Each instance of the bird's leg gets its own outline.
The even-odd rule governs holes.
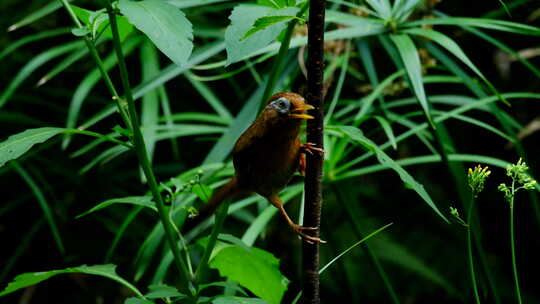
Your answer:
[[[314,154],[314,151],[321,153],[321,154],[325,152],[322,148],[317,148],[315,143],[313,143],[307,142],[309,143],[305,143],[301,144],[300,149],[301,152],[305,154],[307,154],[305,153]]]
[[[303,232],[305,230],[317,230],[317,227],[305,227],[294,223],[290,218],[284,208],[281,200],[278,195],[274,194],[267,197],[268,201],[277,208],[278,208],[279,212],[283,218],[287,221],[288,225],[301,237],[306,241],[310,243],[314,242],[317,243],[327,243],[324,241],[317,237],[310,236]]]
[[[301,176],[305,176],[306,162],[305,154],[300,154],[299,157],[299,163],[298,170]]]

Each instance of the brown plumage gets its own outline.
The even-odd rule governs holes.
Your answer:
[[[284,92],[272,96],[268,104],[257,118],[239,138],[236,143],[232,152],[235,175],[229,182],[216,191],[208,203],[201,208],[199,215],[192,223],[185,223],[191,226],[213,213],[225,198],[245,192],[255,192],[264,197],[277,208],[290,227],[304,239],[313,242],[322,242],[319,238],[306,235],[303,230],[315,230],[315,227],[303,227],[294,223],[287,214],[279,197],[279,193],[288,183],[297,169],[303,175],[305,167],[305,157],[302,153],[324,152],[321,148],[316,148],[311,144],[302,144],[299,139],[299,131],[303,120],[313,118],[303,112],[314,108],[307,104],[302,96],[296,93]]]

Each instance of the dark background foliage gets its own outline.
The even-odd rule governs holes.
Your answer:
[[[76,215],[109,198],[145,194],[148,188],[141,183],[134,153],[126,153],[84,173],[78,171],[97,155],[90,154],[74,159],[69,154],[92,139],[77,137],[68,150],[62,150],[59,137],[39,146],[19,162],[32,176],[51,205],[66,248],[65,255],[60,254],[34,195],[24,181],[9,164],[0,169],[0,180],[3,202],[0,206],[0,283],[2,287],[19,273],[61,268],[83,264],[101,264],[119,226],[131,207],[120,205],[80,219],[73,219]],[[373,244],[373,250],[379,255],[387,273],[403,303],[472,303],[466,258],[465,229],[457,224],[446,224],[421,202],[415,193],[407,189],[394,173],[385,171],[326,185],[321,235],[330,243],[323,246],[321,259],[324,264],[358,239],[348,219],[354,217],[365,225],[365,233],[390,222],[395,223],[380,237],[390,242]],[[34,72],[0,111],[0,139],[32,127],[64,125],[73,90],[95,64],[88,56],[43,86],[34,86],[43,74]],[[487,261],[503,303],[510,303],[513,298],[508,232],[508,206],[495,186],[507,179],[503,169],[492,167],[492,175],[477,203],[482,239]],[[356,249],[322,275],[322,302],[389,303],[384,286],[363,250]],[[73,274],[56,278],[2,299],[6,303],[121,303],[128,293],[113,283],[99,278]],[[540,79],[519,63],[513,62],[506,77],[497,68],[495,57],[500,51],[490,44],[456,27],[445,27],[442,31],[454,39],[500,92],[539,92]],[[523,295],[529,304],[540,300],[537,284],[540,223],[528,194],[519,193],[516,207],[516,241]],[[281,260],[281,271],[292,281],[283,303],[289,303],[299,289],[300,243],[276,217],[255,245],[271,252]],[[159,180],[163,181],[185,170],[199,165],[213,145],[216,135],[179,138],[180,158],[173,158],[169,141],[162,141],[157,144],[154,166]],[[519,156],[500,137],[457,120],[449,120],[446,125],[460,154],[480,154],[515,162]],[[464,214],[454,183],[443,163],[408,167],[408,171],[422,183],[445,214],[449,206],[457,206]],[[480,17],[497,12],[497,18],[524,23],[540,7],[532,0],[511,10],[511,18],[503,11],[498,0],[475,2],[467,1],[442,1],[436,9],[454,16]],[[150,212],[143,211],[129,227],[111,261],[119,266],[118,272],[125,278],[132,279],[134,256],[156,219]],[[238,112],[257,85],[245,70],[235,77],[207,83],[233,114]],[[24,46],[0,62],[0,91],[4,88],[23,65],[42,51],[73,38],[65,35]],[[210,112],[211,108],[183,77],[177,77],[166,84],[173,112]],[[227,27],[229,12],[236,3],[228,3],[184,10],[194,27]],[[0,50],[27,35],[72,24],[64,10],[59,11],[21,29],[0,35]],[[49,1],[2,0],[0,29],[4,29]],[[502,108],[521,123],[527,124],[540,115],[539,100],[530,100]],[[87,119],[111,100],[101,81],[88,97],[81,113],[81,122]],[[536,132],[522,140],[534,176],[538,176],[540,148],[540,133]],[[395,160],[430,153],[416,138],[399,143],[397,151],[389,152]],[[538,38],[495,32],[496,38],[516,50],[538,47]],[[378,72],[384,76],[396,69],[380,45],[374,45],[373,53]],[[462,85],[437,84],[429,87],[428,94],[469,94]],[[127,59],[132,83],[139,83],[141,78],[137,51]],[[360,97],[358,81],[346,81],[341,97],[352,99]],[[94,126],[94,131],[106,133],[121,121],[116,116]],[[376,142],[385,142],[384,133],[369,130],[377,125],[368,123],[361,129]],[[225,223],[225,232],[239,235],[245,226],[232,218]],[[397,242],[414,260],[392,258],[401,253],[387,246]],[[351,214],[343,209],[340,199],[357,202],[358,213]],[[479,113],[475,118],[497,126],[497,122],[491,115]],[[486,275],[478,268],[481,290],[488,291]],[[78,5],[89,9],[99,7],[92,1],[77,1]],[[291,214],[298,214],[299,198],[287,207]],[[437,276],[430,279],[418,274],[424,267]],[[267,61],[257,66],[262,72],[270,69],[273,61]],[[205,45],[206,39],[196,38],[195,48]],[[102,53],[111,49],[108,43],[99,46]],[[111,73],[114,83],[120,83],[114,68]],[[444,283],[456,289],[454,294],[443,288]],[[150,278],[145,276],[137,284],[143,287]],[[162,66],[170,63],[165,56],[160,55]],[[56,63],[49,63],[39,71],[49,70]],[[294,86],[302,87],[302,77],[298,77]],[[491,294],[485,293],[486,303],[492,303]],[[238,62],[225,70],[232,70],[243,64]],[[226,58],[224,51],[212,60]],[[398,97],[411,96],[406,89]],[[528,24],[539,26],[538,18]],[[538,66],[538,58],[532,58],[531,62]],[[332,96],[334,84],[327,95]]]

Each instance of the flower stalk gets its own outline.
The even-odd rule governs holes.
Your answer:
[[[507,167],[507,175],[513,180],[509,187],[505,183],[501,183],[498,188],[503,193],[505,198],[509,204],[510,212],[509,214],[510,218],[510,241],[512,265],[516,296],[518,304],[522,304],[521,294],[519,284],[519,278],[517,268],[515,248],[514,215],[514,205],[516,193],[520,190],[533,190],[537,181],[530,177],[526,172],[529,168],[524,161],[520,158],[516,164],[512,164]]]

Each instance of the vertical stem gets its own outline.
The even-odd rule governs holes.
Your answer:
[[[512,198],[510,204],[510,228],[511,250],[511,254],[513,271],[514,283],[515,281],[516,295],[518,304],[522,303],[521,297],[518,277],[516,260],[515,253],[514,227],[514,194],[515,196],[514,187],[514,183],[513,181],[512,188]]]
[[[113,38],[114,47],[118,58],[119,69],[124,91],[125,98],[127,99],[128,108],[133,134],[133,143],[138,160],[147,180],[159,213],[160,219],[163,226],[168,244],[173,254],[174,260],[180,274],[180,278],[181,282],[180,289],[183,293],[188,293],[188,283],[190,279],[187,268],[180,254],[175,237],[174,229],[168,218],[168,214],[165,206],[155,177],[151,166],[145,145],[144,139],[141,131],[137,112],[136,111],[134,101],[129,82],[127,69],[121,46],[115,12],[112,7],[110,0],[105,2],[109,17]]]
[[[113,98],[117,106],[119,112],[126,126],[131,130],[131,125],[129,119],[125,110],[122,106],[120,102],[120,98],[108,74],[93,42],[87,34],[83,38],[91,56],[95,62],[98,69],[105,84]],[[83,26],[72,9],[67,0],[60,0],[66,10],[75,24],[79,28],[83,28]]]
[[[480,304],[480,299],[477,286],[474,267],[473,258],[473,253],[471,229],[471,225],[473,209],[473,206],[475,202],[475,195],[473,192],[471,199],[467,216],[468,216],[467,223],[467,242],[468,256],[468,260],[472,284],[476,303]]]
[[[226,200],[222,205],[216,215],[214,223],[207,246],[206,246],[205,250],[195,274],[195,284],[203,283],[208,269],[208,263],[213,250],[216,244],[218,236],[221,230],[229,209],[230,200]]]
[[[308,27],[308,87],[307,102],[316,108],[312,112],[314,119],[307,121],[307,141],[313,143],[318,147],[323,147],[323,76],[324,68],[323,61],[325,6],[325,0],[310,0],[310,5]],[[307,156],[307,162],[305,186],[304,226],[319,227],[320,223],[322,200],[322,182],[323,156],[320,152]],[[319,247],[317,243],[311,244],[303,241],[303,286],[302,304],[320,304],[319,280]],[[315,230],[315,236],[319,237],[319,231]]]
[[[284,65],[286,56],[288,52],[290,43],[294,29],[299,20],[295,18],[289,22],[285,32],[283,40],[281,43],[280,48],[276,57],[266,84],[261,101],[259,108],[260,112],[266,105],[266,103],[272,94],[277,82],[277,80],[281,75]],[[308,6],[306,2],[297,15],[297,17],[301,17],[305,12]]]

